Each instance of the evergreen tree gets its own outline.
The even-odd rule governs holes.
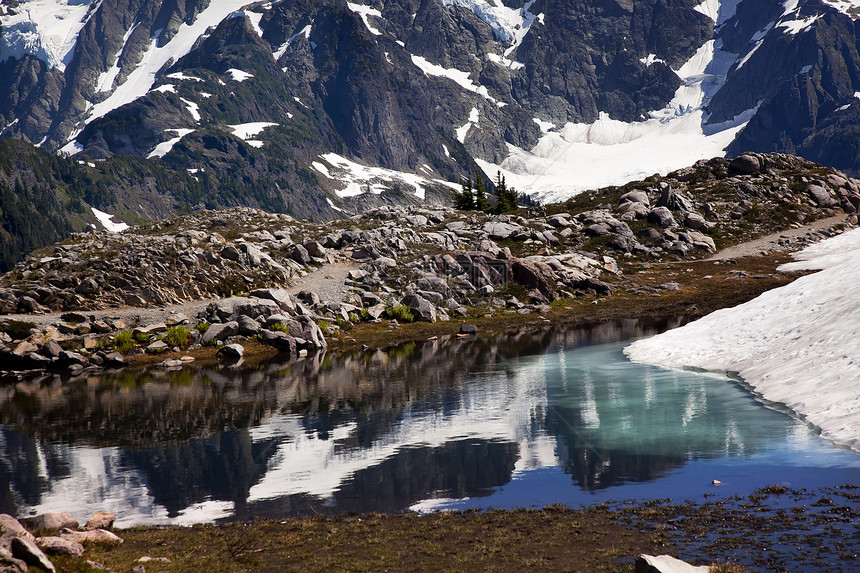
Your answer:
[[[464,178],[461,182],[461,191],[453,193],[454,207],[459,210],[470,210],[474,209],[474,197],[472,180],[468,178]]]
[[[497,172],[496,186],[497,198],[497,202],[493,212],[498,214],[512,211],[518,208],[519,196],[513,187],[508,188],[504,176],[499,172]]]
[[[476,168],[475,173],[476,178],[475,187],[475,209],[485,212],[490,212],[490,206],[486,194],[482,178],[479,171]]]

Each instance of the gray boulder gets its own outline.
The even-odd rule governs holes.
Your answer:
[[[32,530],[58,530],[66,527],[74,529],[78,528],[79,524],[69,512],[49,512],[34,516],[21,518],[19,521],[23,526]]]
[[[648,222],[659,226],[662,228],[668,228],[677,226],[677,223],[668,207],[663,206],[655,208],[650,211],[647,218]]]
[[[235,321],[231,321],[226,323],[212,323],[202,337],[202,342],[205,344],[215,340],[223,341],[232,336],[236,336],[239,332],[239,324]]]
[[[731,161],[730,168],[741,173],[750,175],[758,173],[762,167],[759,158],[753,155],[747,154],[742,154]]]
[[[36,545],[49,555],[64,555],[74,557],[82,557],[84,550],[83,545],[74,541],[55,536],[41,537],[36,539]]]
[[[259,333],[262,327],[261,327],[260,323],[248,316],[242,315],[238,317],[237,323],[238,323],[239,334],[245,336],[253,336]]]
[[[807,187],[807,192],[811,198],[815,201],[816,204],[822,207],[833,207],[837,205],[838,201],[830,195],[829,191],[824,186],[812,184]]]
[[[430,301],[423,297],[415,294],[411,294],[402,299],[402,304],[408,307],[412,312],[416,321],[435,323],[437,319],[436,308]]]
[[[23,561],[29,566],[39,567],[47,571],[53,572],[57,571],[55,567],[45,554],[36,544],[33,540],[24,537],[16,536],[12,538],[10,548],[12,556]]]
[[[244,349],[241,345],[233,343],[235,344],[228,344],[219,349],[217,353],[217,356],[225,360],[234,361],[241,359],[243,357]]]
[[[522,229],[520,226],[508,223],[492,221],[484,224],[483,229],[489,236],[492,240],[503,240],[511,238],[514,234],[519,233]]]

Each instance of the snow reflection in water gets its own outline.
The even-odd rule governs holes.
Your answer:
[[[329,356],[253,369],[191,369],[168,373],[155,371],[65,382],[50,378],[0,388],[0,512],[71,511],[79,520],[99,509],[109,509],[120,517],[118,523],[186,523],[265,516],[280,517],[322,512],[424,510],[437,508],[537,506],[560,502],[574,505],[604,500],[745,492],[781,480],[801,487],[855,481],[860,477],[860,456],[826,445],[804,423],[762,406],[737,384],[712,375],[666,371],[627,362],[618,342],[650,332],[633,321],[580,330],[553,330],[473,341],[439,340],[350,355]],[[728,484],[718,491],[709,486],[715,476]]]

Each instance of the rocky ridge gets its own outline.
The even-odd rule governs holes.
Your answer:
[[[60,513],[56,512],[40,514],[18,520],[8,514],[0,514],[0,570],[16,573],[27,573],[31,568],[53,572],[58,571],[48,555],[81,558],[85,550],[85,545],[95,544],[112,545],[123,543],[123,539],[110,531],[116,518],[113,514],[107,511],[101,511],[93,515],[83,527],[67,512]],[[94,569],[97,564],[88,562]],[[34,532],[41,535],[35,537]]]
[[[157,353],[203,345],[219,346],[224,359],[241,359],[242,349],[232,345],[237,337],[254,337],[293,356],[326,348],[325,337],[360,321],[439,321],[508,313],[547,314],[555,300],[592,295],[607,296],[620,289],[633,294],[659,294],[659,289],[637,285],[624,270],[654,261],[704,258],[729,245],[843,212],[846,225],[857,224],[860,182],[834,170],[792,156],[747,154],[733,160],[715,159],[660,177],[593,192],[561,204],[500,215],[458,211],[444,207],[385,207],[342,221],[321,225],[247,208],[216,212],[202,211],[162,223],[115,233],[91,231],[33,254],[0,279],[0,312],[17,315],[4,322],[2,361],[7,369],[63,367],[75,370],[120,366],[125,362],[117,342],[129,330],[133,341],[124,351]],[[126,307],[144,309],[212,298],[216,299],[194,316],[162,313],[160,320],[111,318],[104,310]],[[349,269],[338,294],[324,294],[306,283],[308,273],[338,266]],[[780,246],[788,250],[816,237],[785,240]],[[64,313],[35,328],[39,314]]]

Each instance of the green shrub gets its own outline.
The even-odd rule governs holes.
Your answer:
[[[164,338],[165,343],[173,347],[179,347],[183,349],[188,346],[190,339],[190,332],[188,328],[182,325],[178,325],[168,328]]]
[[[115,335],[114,340],[114,349],[124,355],[133,350],[136,346],[132,336],[132,332],[129,330],[123,330]]]
[[[410,308],[404,305],[394,305],[396,306],[386,308],[385,314],[388,319],[395,319],[404,322],[410,322],[414,321],[414,316]]]
[[[198,333],[201,335],[205,334],[208,329],[209,329],[210,325],[208,322],[202,321],[201,321],[195,327]]]
[[[364,308],[362,308],[359,314],[359,318],[364,321],[368,321],[373,319],[372,318],[368,310]]]
[[[133,335],[134,340],[139,343],[143,344],[149,342],[151,337],[148,333],[140,332],[135,332]]]
[[[329,330],[330,326],[328,322],[324,320],[320,320],[318,323],[318,326],[323,333],[326,334],[330,331]],[[339,325],[342,320],[338,315],[338,323]]]
[[[285,324],[281,323],[274,323],[267,328],[270,330],[275,331],[282,332],[289,335],[289,326]]]

